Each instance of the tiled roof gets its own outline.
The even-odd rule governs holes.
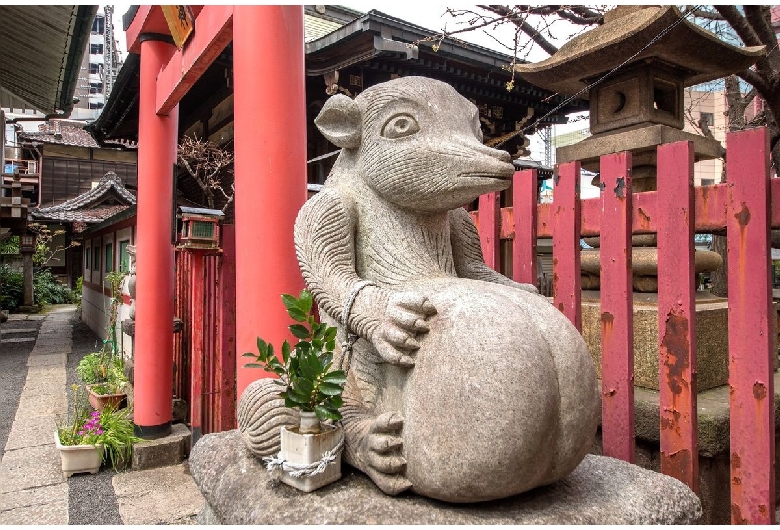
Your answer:
[[[20,140],[35,141],[44,143],[65,145],[83,147],[100,147],[90,133],[83,129],[85,123],[73,121],[59,120],[51,120],[39,125],[39,132],[27,132],[19,133]]]
[[[136,204],[136,197],[123,186],[118,176],[112,172],[107,172],[96,187],[85,193],[55,206],[43,208],[33,208],[30,213],[33,218],[39,220],[45,220],[86,223],[98,223],[116,214],[130,206]]]
[[[320,38],[342,27],[345,24],[339,22],[317,17],[307,14],[304,15],[305,42],[309,42]]]

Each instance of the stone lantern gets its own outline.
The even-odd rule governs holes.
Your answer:
[[[764,46],[736,47],[722,41],[713,34],[688,21],[675,6],[620,6],[604,15],[604,24],[566,43],[556,54],[539,63],[515,65],[516,71],[526,80],[537,86],[567,95],[576,94],[585,89],[590,103],[590,127],[592,136],[574,145],[558,148],[557,163],[581,160],[583,169],[598,172],[600,155],[631,150],[634,166],[632,173],[633,191],[638,192],[655,190],[656,147],[660,144],[688,140],[693,141],[696,161],[721,157],[724,151],[718,141],[684,131],[684,88],[726,76],[749,67],[764,53]]]
[[[23,277],[24,281],[23,304],[19,309],[23,312],[37,312],[38,308],[34,303],[33,272],[33,256],[35,252],[36,244],[36,234],[25,231],[20,236],[20,252],[23,258]]]
[[[545,61],[514,66],[519,75],[536,86],[568,95],[585,93],[590,102],[590,137],[578,143],[557,149],[557,163],[580,160],[583,169],[598,173],[601,155],[625,151],[632,152],[632,191],[637,192],[656,190],[657,145],[692,140],[696,161],[717,158],[725,153],[719,141],[684,131],[684,88],[726,76],[749,67],[765,52],[764,47],[736,47],[722,41],[713,34],[688,21],[675,6],[620,6],[604,15],[604,24],[571,40]],[[657,238],[655,234],[632,236],[634,320],[635,385],[658,390]],[[699,362],[698,387],[700,391],[726,384],[728,377],[726,300],[699,291],[696,306],[699,339],[697,351]],[[585,239],[595,250],[582,251],[583,333],[598,368],[600,361],[599,237]],[[717,253],[697,250],[695,254],[696,272],[709,272],[721,266],[722,260]],[[592,183],[598,185],[598,175]]]

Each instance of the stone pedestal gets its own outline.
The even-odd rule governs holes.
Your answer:
[[[494,524],[683,524],[696,523],[701,514],[700,502],[690,489],[675,479],[611,458],[589,455],[565,480],[505,500],[471,504],[449,504],[410,494],[391,497],[383,494],[365,475],[345,467],[342,479],[311,494],[302,493],[273,479],[259,460],[250,454],[243,443],[238,430],[204,435],[192,449],[189,461],[192,476],[207,501],[198,519],[199,524]]]
[[[699,392],[728,384],[728,305],[726,299],[713,296],[707,292],[697,292],[696,306],[697,360],[697,387]],[[658,321],[657,293],[634,293],[633,321],[634,325],[634,382],[636,386],[659,391]],[[601,332],[599,291],[584,291],[582,293],[582,333],[596,366],[597,377],[601,378]],[[775,368],[779,367],[776,358]]]

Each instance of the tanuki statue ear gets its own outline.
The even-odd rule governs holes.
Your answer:
[[[357,102],[342,94],[336,94],[327,100],[319,114],[314,120],[316,125],[321,132],[330,142],[339,147],[352,149],[360,146],[362,123],[361,113]]]

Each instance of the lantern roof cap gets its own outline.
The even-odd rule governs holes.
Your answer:
[[[684,86],[690,86],[726,76],[749,67],[765,54],[765,46],[738,47],[724,42],[714,34],[687,20],[675,6],[620,6],[604,15],[604,24],[574,38],[562,46],[555,54],[543,61],[530,64],[515,64],[515,71],[525,80],[542,88],[570,95],[575,94],[587,86],[587,81],[606,73],[630,59],[629,64],[653,58],[684,71]]]

